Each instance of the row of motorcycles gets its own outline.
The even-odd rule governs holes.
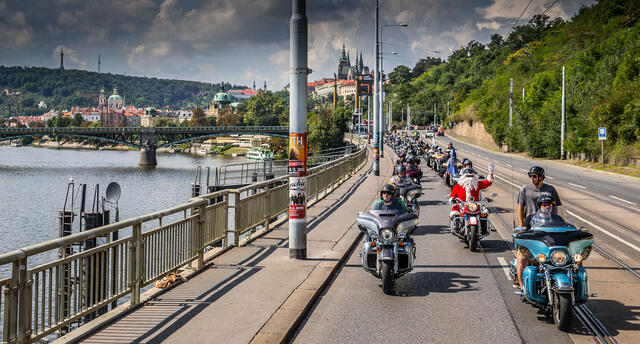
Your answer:
[[[472,199],[464,200],[454,197],[449,200],[450,203],[457,204],[460,209],[458,213],[452,215],[449,227],[449,232],[466,244],[469,249],[473,252],[477,251],[479,241],[490,234],[490,224],[488,220],[489,212],[488,203],[492,202],[492,198],[488,197],[477,200]],[[442,147],[433,145],[425,152],[424,159],[428,166],[432,168],[443,180],[444,184],[452,189],[458,182],[462,168],[462,162],[455,155],[454,149],[451,145],[443,150]],[[478,175],[478,180],[480,181],[486,178],[482,175]],[[492,193],[491,197],[495,197],[497,195]],[[444,196],[449,199],[449,194]]]
[[[418,227],[420,208],[417,200],[423,194],[420,182],[423,173],[420,168],[420,157],[425,160],[427,165],[442,177],[445,184],[452,187],[456,184],[461,166],[455,161],[449,164],[452,152],[421,141],[417,135],[400,138],[387,134],[384,142],[393,149],[398,158],[392,180],[396,187],[396,196],[407,204],[408,211],[377,211],[359,212],[357,222],[366,239],[362,247],[362,265],[364,269],[382,280],[382,291],[388,294],[393,292],[395,280],[413,270],[416,248],[410,234]],[[536,223],[532,220],[531,229],[514,228],[513,233],[513,242],[516,250],[525,251],[532,259],[522,273],[523,286],[520,295],[522,301],[533,305],[551,314],[555,323],[560,330],[567,331],[571,326],[573,306],[588,301],[587,272],[581,264],[589,256],[594,241],[592,234],[564,221],[560,215],[547,218],[541,216]],[[463,201],[453,198],[450,202],[459,204],[460,212],[451,219],[449,230],[452,234],[466,243],[471,251],[476,251],[479,240],[489,235],[490,230],[488,205],[490,198]],[[510,264],[511,280],[518,282],[515,257]]]
[[[424,143],[416,139],[396,139],[389,136],[385,136],[384,142],[393,149],[398,159],[394,167],[394,174],[390,180],[394,186],[396,198],[402,200],[407,207],[407,211],[393,210],[371,210],[367,212],[360,212],[357,217],[358,228],[364,233],[366,239],[362,247],[361,255],[363,268],[377,278],[381,279],[383,292],[390,295],[394,290],[395,280],[414,269],[415,249],[415,244],[410,236],[417,227],[419,221],[420,209],[418,200],[423,194],[421,180],[423,173],[420,167],[420,157],[416,154],[424,152]]]

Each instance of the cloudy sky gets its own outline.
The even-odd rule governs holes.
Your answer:
[[[0,64],[7,66],[21,65],[59,67],[59,51],[64,48],[66,68],[97,71],[98,53],[102,56],[101,72],[211,82],[226,81],[237,84],[251,85],[255,79],[260,88],[266,79],[269,89],[278,90],[288,83],[290,0],[18,0],[0,0]],[[429,56],[446,58],[450,52],[471,40],[487,42],[493,33],[506,35],[522,12],[527,8],[518,24],[525,24],[532,16],[543,12],[552,17],[570,18],[583,6],[591,6],[595,0],[380,0],[381,24],[407,23],[408,27],[384,27],[382,31],[383,53],[397,52],[384,56],[384,70],[389,71],[401,64],[412,67],[419,58]],[[309,25],[309,67],[314,71],[309,80],[332,76],[337,68],[337,60],[344,43],[354,63],[356,51],[363,51],[365,65],[373,65],[374,21],[375,0],[307,0],[307,14]]]

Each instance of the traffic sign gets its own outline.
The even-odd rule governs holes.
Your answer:
[[[599,140],[606,140],[607,136],[606,129],[606,127],[599,127],[598,130],[598,136]]]

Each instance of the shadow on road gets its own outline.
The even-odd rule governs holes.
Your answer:
[[[474,285],[478,282],[479,276],[462,275],[457,273],[451,272],[420,271],[406,275],[396,281],[396,295],[401,296],[425,296],[431,293],[454,293],[477,290]]]
[[[447,230],[448,228],[447,226],[439,225],[421,225],[423,226],[418,226],[414,232],[410,235],[414,236],[418,235],[419,236],[423,235],[438,234],[448,234]]]
[[[604,324],[609,331],[613,336],[617,335],[621,331],[640,331],[640,324],[636,323],[640,316],[640,306],[628,306],[617,301],[605,299],[590,299],[587,304],[587,305]]]

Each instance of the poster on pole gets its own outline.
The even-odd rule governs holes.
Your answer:
[[[289,162],[288,166],[289,182],[289,218],[294,220],[299,219],[306,219],[307,178],[307,133],[290,133],[289,148]]]

